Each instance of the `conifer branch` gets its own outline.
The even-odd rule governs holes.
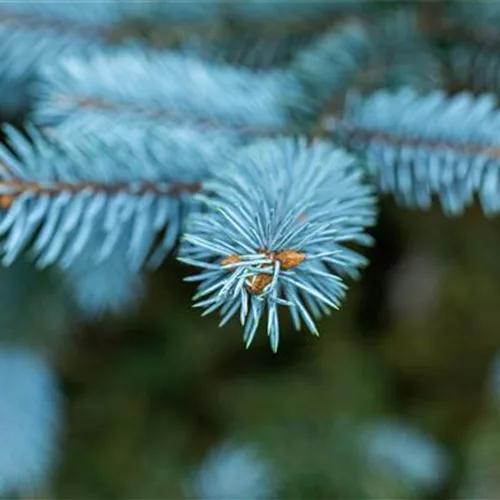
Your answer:
[[[143,156],[139,164],[133,149],[127,148],[124,142],[101,141],[91,137],[81,137],[79,145],[72,145],[63,140],[57,142],[50,140],[30,128],[29,141],[14,129],[8,128],[7,132],[14,154],[4,147],[0,149],[1,165],[8,167],[1,170],[0,193],[0,206],[1,210],[0,233],[5,235],[3,264],[11,263],[25,248],[31,248],[41,268],[56,263],[65,268],[71,267],[90,244],[94,261],[98,263],[106,259],[116,250],[126,255],[131,270],[138,271],[154,252],[158,264],[175,242],[185,213],[198,204],[192,199],[209,172],[203,161],[191,156],[191,168],[179,173],[173,166],[157,163],[153,156]],[[117,241],[126,236],[131,239],[127,246],[117,250]],[[118,144],[124,157],[109,155]]]
[[[375,23],[371,23],[365,18],[351,18],[335,26],[331,30],[314,40],[300,52],[290,66],[290,70],[296,77],[302,89],[302,98],[298,99],[287,98],[292,114],[299,120],[316,115],[324,110],[326,103],[339,98],[343,99],[348,89],[356,88],[365,92],[371,92],[380,88],[396,88],[410,86],[421,91],[431,90],[439,86],[442,81],[441,64],[420,32],[416,10],[405,8],[388,13]]]
[[[41,80],[35,91],[39,103],[33,117],[39,125],[104,133],[119,117],[125,133],[128,125],[135,121],[147,125],[162,123],[178,126],[183,124],[219,129],[244,135],[277,134],[287,125],[288,117],[281,97],[285,89],[298,96],[297,82],[285,71],[258,73],[247,69],[207,63],[200,60],[173,53],[158,54],[136,49],[105,54],[99,53],[86,59],[68,58],[44,68]]]
[[[272,349],[277,350],[279,338],[278,304],[288,307],[296,329],[300,329],[302,320],[312,334],[318,335],[314,320],[338,307],[345,293],[344,277],[357,277],[366,260],[348,245],[369,245],[372,239],[363,231],[375,221],[375,208],[371,188],[362,184],[362,174],[354,158],[327,142],[317,141],[308,146],[305,140],[281,139],[257,142],[243,149],[204,185],[213,195],[201,197],[207,204],[207,212],[191,215],[188,219],[179,258],[182,262],[201,268],[201,273],[187,279],[200,283],[195,306],[205,308],[204,315],[220,309],[223,325],[239,312],[247,347],[252,342],[264,312],[267,308],[267,331]]]
[[[430,205],[432,196],[438,195],[446,212],[454,214],[461,213],[473,200],[477,193],[486,213],[497,213],[500,209],[500,198],[498,194],[500,166],[500,144],[499,140],[500,116],[494,96],[485,94],[475,99],[471,94],[462,93],[449,97],[438,91],[422,96],[409,89],[404,89],[394,93],[380,91],[365,99],[355,95],[348,101],[344,118],[330,120],[326,127],[333,133],[338,141],[365,157],[372,173],[384,192],[392,192],[405,203],[426,208]]]

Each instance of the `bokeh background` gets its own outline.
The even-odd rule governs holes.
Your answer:
[[[378,244],[367,252],[371,262],[360,282],[352,283],[345,306],[320,322],[321,337],[295,332],[284,316],[279,352],[272,354],[263,331],[249,350],[245,350],[237,320],[219,330],[217,316],[200,317],[199,311],[191,308],[192,284],[182,282],[189,271],[171,257],[156,273],[149,275],[137,306],[93,319],[79,313],[56,271],[39,272],[23,260],[0,272],[0,337],[2,349],[22,349],[25,356],[42,356],[53,371],[46,374],[33,357],[39,370],[25,376],[31,381],[40,376],[41,392],[57,387],[60,394],[52,394],[58,410],[44,408],[45,400],[23,395],[18,377],[0,360],[0,412],[13,416],[19,434],[34,426],[46,409],[53,424],[49,442],[38,444],[51,463],[48,475],[39,483],[16,489],[19,498],[196,498],[200,499],[425,498],[500,498],[500,219],[486,217],[477,205],[458,218],[445,217],[437,204],[425,213],[398,206],[391,197],[381,198],[379,225],[371,231]],[[158,45],[176,46],[186,35],[187,26],[133,23],[123,28]],[[2,457],[0,441],[0,469],[10,463],[20,473],[33,451],[29,442],[18,457]],[[11,406],[2,406],[2,396],[9,392],[27,418],[21,422]]]

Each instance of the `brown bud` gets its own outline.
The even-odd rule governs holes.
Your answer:
[[[249,282],[248,287],[249,291],[253,294],[258,295],[262,293],[264,289],[268,284],[272,282],[273,276],[270,274],[266,274],[262,273],[257,275]]]
[[[10,207],[13,201],[13,196],[11,195],[3,194],[5,195],[0,195],[0,206],[2,209],[6,209]]]
[[[236,255],[232,255],[225,257],[221,262],[221,266],[224,266],[222,267],[232,264],[234,264],[241,261],[240,257]],[[233,269],[228,269],[231,271],[233,271]]]
[[[306,257],[305,253],[298,252],[294,250],[286,250],[275,253],[275,259],[281,262],[283,270],[296,268],[299,265],[304,261]]]

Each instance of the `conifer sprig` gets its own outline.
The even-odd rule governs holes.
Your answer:
[[[275,134],[288,124],[288,116],[281,96],[286,91],[293,95],[298,95],[297,81],[285,71],[257,72],[244,68],[235,68],[227,65],[211,64],[196,58],[174,53],[156,53],[130,48],[128,50],[106,53],[100,52],[89,58],[69,58],[60,60],[58,64],[45,67],[35,93],[38,103],[34,116],[35,121],[41,125],[63,128],[70,127],[99,134],[105,133],[111,123],[124,123],[123,132],[134,122],[143,124],[186,125],[207,130],[222,130],[229,134],[233,132],[246,136]]]
[[[205,198],[209,211],[190,215],[180,251],[180,260],[203,269],[201,273],[186,279],[200,283],[195,306],[205,308],[205,315],[220,308],[223,325],[238,313],[244,329],[244,339],[247,346],[252,342],[263,315],[267,315],[267,331],[273,351],[277,349],[279,340],[278,305],[288,307],[296,329],[300,329],[302,321],[312,334],[319,334],[314,320],[339,306],[345,294],[344,277],[358,277],[360,268],[367,264],[366,259],[348,246],[371,244],[371,238],[363,231],[375,221],[375,209],[372,189],[362,183],[362,173],[354,158],[326,142],[318,141],[307,147],[305,140],[280,139],[256,143],[241,150],[233,160],[203,186],[214,196]]]
[[[487,94],[476,97],[469,93],[460,93],[450,97],[440,90],[422,96],[410,88],[394,92],[380,91],[365,99],[358,95],[352,95],[347,104],[344,116],[340,119],[332,119],[327,126],[341,143],[365,157],[372,172],[382,191],[394,193],[402,202],[424,208],[430,207],[433,194],[439,196],[445,212],[453,214],[461,213],[473,200],[477,193],[486,213],[497,213],[500,209],[499,185],[500,145],[500,113],[497,108],[497,100],[493,95]]]
[[[138,160],[123,141],[116,142],[99,140],[94,137],[82,137],[78,145],[51,140],[30,128],[29,140],[13,128],[7,128],[7,136],[13,151],[0,147],[1,168],[0,197],[1,212],[0,233],[4,236],[3,263],[8,265],[28,246],[36,256],[38,264],[42,267],[55,263],[65,268],[70,267],[88,247],[92,249],[92,254],[96,264],[106,260],[116,251],[126,254],[129,268],[138,271],[150,256],[153,249],[162,256],[174,245],[184,213],[194,206],[193,195],[200,187],[201,182],[208,174],[206,163],[192,154],[190,165],[186,163],[184,171],[179,171],[175,161],[162,163],[155,160],[154,151]],[[152,147],[156,138],[151,132],[150,138]],[[169,136],[170,141],[175,141],[175,137]]]

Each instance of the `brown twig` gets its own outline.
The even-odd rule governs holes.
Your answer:
[[[64,192],[77,193],[88,190],[98,193],[104,193],[111,196],[121,192],[128,192],[132,195],[140,196],[150,193],[160,196],[171,196],[176,197],[186,193],[195,193],[201,190],[201,183],[170,183],[165,189],[160,187],[161,183],[157,184],[149,182],[142,182],[139,188],[135,190],[129,183],[101,184],[89,182],[84,182],[76,184],[70,183],[56,183],[50,186],[46,186],[33,182],[24,182],[17,180],[0,182],[0,190],[8,190],[8,193],[0,194],[0,206],[3,210],[9,208],[18,196],[26,192],[30,191],[38,195],[47,194],[45,195],[53,196]]]

